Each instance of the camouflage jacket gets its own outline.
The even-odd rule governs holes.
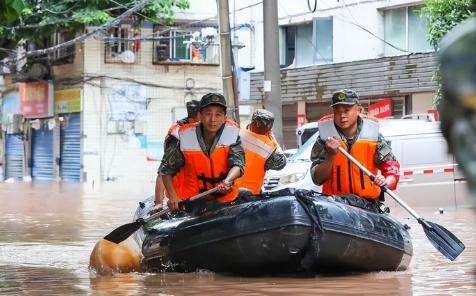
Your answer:
[[[185,159],[180,149],[180,141],[174,137],[169,137],[166,149],[159,168],[157,172],[161,175],[175,175],[185,163]],[[240,167],[242,174],[245,161],[245,155],[239,136],[237,140],[234,144],[230,145],[230,151],[228,157],[228,162],[230,167],[236,166]],[[225,125],[219,130],[215,138],[211,147],[207,147],[203,137],[203,128],[201,122],[196,130],[198,141],[203,152],[208,156],[213,151],[223,131]]]
[[[380,133],[377,142],[377,147],[375,161],[375,165],[380,168],[385,162],[390,161],[397,161],[391,149],[390,143],[385,140],[383,136]],[[312,165],[311,166],[311,170],[314,166],[318,165],[324,161],[327,155],[327,152],[325,148],[325,141],[318,137],[312,149],[311,156]],[[350,139],[345,137],[340,131],[338,127],[336,127],[343,140],[348,144],[352,145],[356,141],[356,137]],[[357,132],[356,135],[359,135],[362,127],[362,120],[360,117],[358,120]]]

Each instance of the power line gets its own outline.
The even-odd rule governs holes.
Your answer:
[[[22,57],[16,59],[16,63],[17,61],[33,56],[37,56],[44,55],[62,48],[70,46],[82,41],[95,34],[98,32],[107,30],[114,26],[120,24],[124,19],[128,17],[147,4],[153,0],[142,0],[142,1],[116,18],[113,20],[102,25],[87,33],[75,38],[57,45],[44,49],[29,51],[25,53]],[[6,64],[11,61],[7,60]]]

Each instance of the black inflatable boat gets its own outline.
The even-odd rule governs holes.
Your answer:
[[[359,198],[350,196],[344,197],[328,196],[312,192],[290,189],[283,192],[264,194],[261,198],[212,209],[205,208],[201,212],[192,214],[181,214],[147,223],[134,237],[142,247],[144,268],[148,271],[191,271],[202,269],[220,272],[256,273],[268,272],[279,273],[353,271],[405,270],[411,261],[412,253],[412,242],[406,226],[399,223],[377,205]],[[154,203],[150,197],[138,207],[134,219],[143,218]]]

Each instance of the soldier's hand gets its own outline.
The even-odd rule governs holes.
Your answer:
[[[388,185],[387,182],[386,178],[382,175],[378,174],[380,175],[376,175],[374,180],[373,183],[378,186],[383,187],[381,186],[386,186]]]
[[[325,142],[325,148],[328,153],[332,155],[336,155],[338,153],[339,141],[336,139],[332,137],[328,137]]]
[[[181,201],[176,195],[174,196],[170,196],[168,201],[167,203],[168,207],[171,211],[172,212],[177,212],[175,211],[179,210],[179,202]]]
[[[227,181],[228,180],[223,180],[222,182],[217,185],[217,191],[220,193],[227,193],[231,191],[232,189],[233,182]]]
[[[159,203],[157,202],[154,207],[153,207],[149,210],[148,214],[151,215],[159,211],[163,208],[162,202]]]

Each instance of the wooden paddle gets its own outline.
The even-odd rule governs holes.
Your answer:
[[[170,213],[170,209],[166,208],[161,210],[146,218],[140,218],[133,222],[125,224],[115,229],[103,238],[114,243],[119,243],[123,241],[129,237],[135,232],[148,222],[152,220],[162,216],[168,213]],[[204,197],[217,191],[219,188],[213,188],[194,196],[186,201],[191,201],[199,199]]]
[[[456,259],[461,254],[465,248],[465,245],[453,234],[442,226],[426,220],[420,216],[401,199],[391,190],[386,186],[381,186],[382,190],[389,195],[415,218],[423,228],[426,235],[435,248],[446,257],[452,261]],[[375,180],[375,176],[343,148],[339,146],[339,151],[343,154],[363,171],[373,181]]]

